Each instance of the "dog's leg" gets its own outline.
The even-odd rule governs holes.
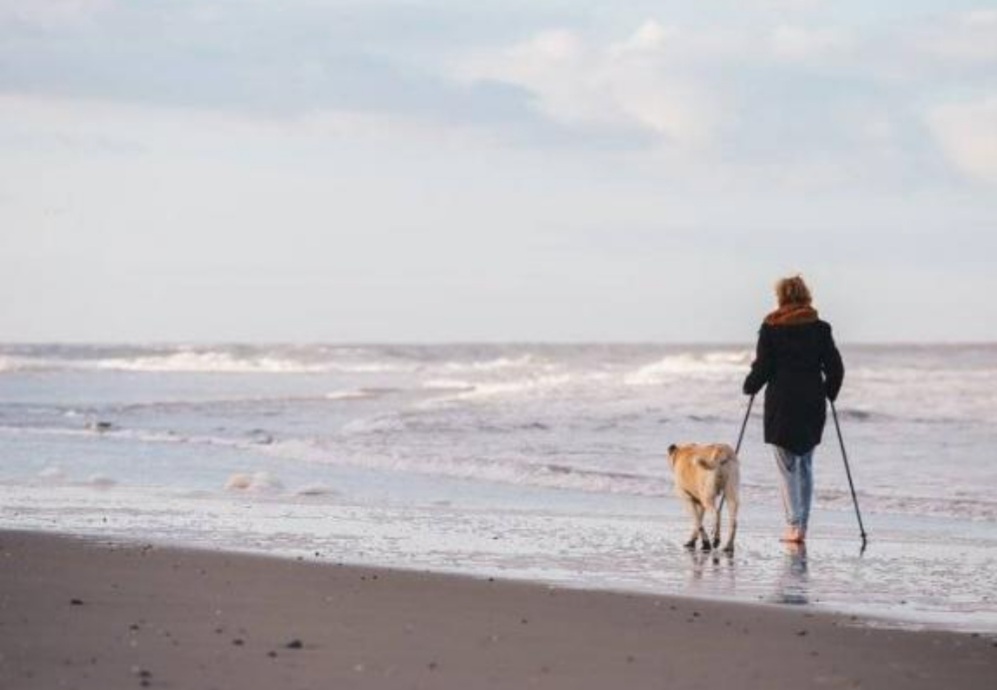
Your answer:
[[[698,527],[700,536],[702,541],[701,546],[702,551],[711,551],[711,541],[705,529],[705,520],[706,508],[700,503],[697,504],[698,512]]]
[[[690,497],[686,497],[684,502],[689,513],[693,521],[693,526],[690,538],[683,546],[688,549],[695,549],[697,537],[701,529],[702,514],[701,509],[696,501]]]
[[[716,506],[714,500],[714,504],[711,504],[710,508],[714,518],[713,529],[712,545],[714,549],[718,548],[720,544],[721,522],[721,513]]]
[[[718,546],[717,532],[719,523],[719,514],[716,507],[715,502],[710,502],[704,506],[704,520],[702,536],[703,538],[703,550],[706,551]],[[707,522],[707,515],[712,517],[713,530],[713,535],[709,536],[705,529]]]
[[[730,554],[734,553],[734,546],[737,529],[737,521],[739,505],[739,501],[738,492],[736,486],[728,485],[725,489],[725,499],[729,512],[729,535],[726,543],[723,549],[725,553]]]

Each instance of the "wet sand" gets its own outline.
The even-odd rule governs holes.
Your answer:
[[[36,533],[0,532],[0,687],[11,690],[69,688],[461,688],[780,688],[992,688],[997,674],[997,641],[985,635],[877,628],[852,617],[816,614],[805,609],[553,588],[546,585],[338,565],[325,554],[311,562],[130,543],[104,543]]]

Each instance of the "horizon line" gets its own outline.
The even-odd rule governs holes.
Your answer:
[[[230,339],[124,340],[106,340],[63,339],[59,340],[0,340],[0,347],[62,346],[79,347],[103,347],[126,346],[149,347],[202,347],[211,346],[298,347],[321,346],[354,347],[389,346],[403,347],[476,346],[499,346],[514,347],[537,346],[694,346],[741,347],[754,345],[754,339],[742,341],[722,340],[654,340],[646,339],[624,340],[555,339],[545,340],[465,340],[461,339],[447,340],[268,340],[258,339],[234,340]],[[898,347],[916,347],[939,346],[956,347],[997,346],[997,340],[877,340],[857,339],[836,341],[839,346]]]

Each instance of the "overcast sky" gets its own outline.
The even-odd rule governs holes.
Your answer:
[[[747,0],[594,2],[590,0],[0,0],[0,341],[751,341],[772,300],[771,285],[778,276],[801,271],[811,283],[817,304],[842,341],[997,341],[997,2],[953,0]]]

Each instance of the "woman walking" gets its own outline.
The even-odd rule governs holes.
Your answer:
[[[782,493],[787,525],[782,541],[802,543],[806,535],[813,491],[812,462],[814,449],[820,442],[826,419],[826,399],[835,400],[843,382],[844,370],[841,358],[833,340],[831,326],[818,318],[818,313],[811,305],[811,294],[801,276],[780,279],[775,286],[778,308],[766,316],[759,332],[755,358],[743,386],[744,394],[754,395],[767,384],[764,409],[764,441],[772,446],[782,481]]]

